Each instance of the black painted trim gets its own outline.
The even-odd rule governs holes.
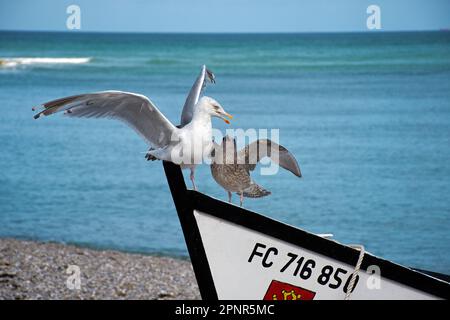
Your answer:
[[[359,255],[359,251],[350,247],[280,222],[251,211],[224,202],[195,191],[187,190],[180,167],[165,161],[164,167],[178,213],[185,237],[186,242],[203,299],[210,300],[217,300],[218,298],[198,227],[193,211],[198,210],[205,213],[267,235],[321,254],[350,265],[356,265]],[[394,263],[366,253],[361,268],[366,271],[368,266],[373,265],[379,266],[383,277],[444,299],[450,299],[450,283],[430,276],[423,273]]]
[[[416,268],[412,268],[413,270],[429,275],[433,277],[444,281],[450,283],[450,275],[446,275],[446,274],[439,273],[432,271],[425,270]]]
[[[218,299],[211,272],[195,218],[193,212],[194,208],[190,199],[180,167],[169,162],[163,161],[163,164],[165,172],[175,205],[182,228],[186,243],[193,267],[202,299],[205,300],[217,301]]]

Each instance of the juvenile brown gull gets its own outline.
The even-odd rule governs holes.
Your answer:
[[[216,182],[224,188],[228,193],[228,200],[231,204],[232,193],[237,193],[240,197],[240,206],[243,206],[243,197],[257,198],[266,196],[272,193],[254,182],[249,173],[255,169],[257,162],[266,157],[270,157],[272,161],[276,161],[283,168],[291,172],[301,178],[301,172],[295,157],[284,147],[268,139],[260,139],[250,144],[238,151],[236,147],[236,140],[227,135],[223,139],[221,145],[215,144],[212,155],[212,162],[210,167],[212,175]],[[277,157],[272,151],[278,152]]]

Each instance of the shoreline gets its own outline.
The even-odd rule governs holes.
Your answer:
[[[190,261],[169,257],[147,255],[109,250],[101,250],[60,243],[23,240],[11,238],[0,238],[0,300],[32,299],[144,299],[148,300],[161,299],[201,299]]]

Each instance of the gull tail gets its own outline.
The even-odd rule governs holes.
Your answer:
[[[253,183],[251,186],[246,189],[245,189],[243,193],[244,197],[253,198],[257,198],[267,196],[271,194],[271,192],[265,189],[257,184]]]

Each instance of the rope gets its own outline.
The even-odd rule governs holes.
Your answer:
[[[355,285],[356,277],[359,271],[364,257],[365,251],[365,249],[363,245],[351,245],[349,246],[359,250],[360,250],[360,252],[357,263],[351,277],[346,293],[344,300],[349,300],[351,294],[353,290]]]

